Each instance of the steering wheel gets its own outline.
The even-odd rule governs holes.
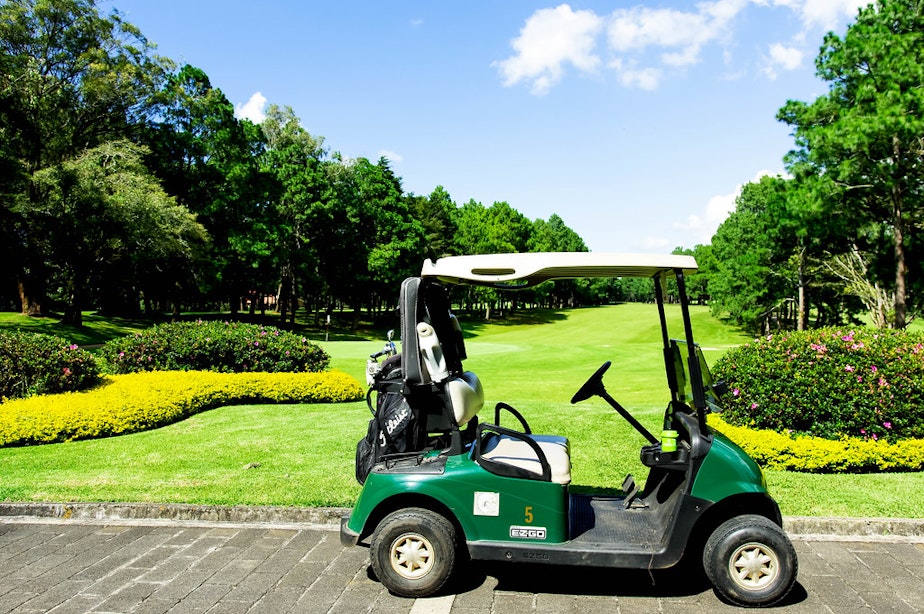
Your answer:
[[[611,361],[607,361],[601,366],[595,372],[581,387],[574,395],[571,400],[571,404],[576,404],[604,391],[604,387],[602,383],[602,377],[611,365]]]

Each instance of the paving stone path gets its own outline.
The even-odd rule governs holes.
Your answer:
[[[502,613],[551,612],[611,613],[732,612],[740,609],[723,604],[700,579],[675,572],[655,573],[525,565],[467,564],[448,594],[428,599],[405,599],[391,595],[371,576],[366,548],[342,548],[336,531],[320,525],[290,526],[132,521],[116,523],[19,518],[0,520],[0,612],[35,613],[183,613],[187,612],[242,613],[324,612],[445,613]],[[789,613],[924,613],[924,544],[910,541],[821,541],[794,539],[800,562],[799,582],[787,602],[774,610]]]

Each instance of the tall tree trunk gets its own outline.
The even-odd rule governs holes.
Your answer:
[[[894,310],[894,328],[900,330],[906,328],[906,287],[907,267],[905,255],[904,241],[903,196],[900,182],[894,181],[892,189],[893,221],[894,225],[894,243],[896,270]],[[899,161],[899,141],[897,135],[893,140],[893,148],[895,152],[895,159]]]
[[[896,223],[894,231],[896,270],[894,314],[894,328],[900,330],[906,328],[906,285],[907,267],[905,257],[905,252],[903,243],[904,237],[904,233],[900,223]]]
[[[905,261],[905,238],[904,199],[900,181],[896,180],[892,182],[892,215],[895,245],[895,329],[902,330],[906,327],[905,312],[905,282],[908,275],[908,267]],[[901,142],[896,134],[892,139],[892,150],[895,162],[901,160]]]
[[[79,327],[82,325],[83,290],[86,286],[86,282],[83,275],[79,274],[75,271],[73,273],[71,282],[72,286],[69,293],[69,299],[64,311],[62,322],[68,324]]]
[[[803,331],[807,329],[807,321],[808,311],[806,301],[806,287],[805,270],[806,250],[804,246],[800,251],[799,255],[798,276],[798,294],[797,331]]]
[[[287,320],[289,307],[291,303],[290,298],[294,286],[291,272],[292,268],[289,264],[285,264],[280,272],[280,282],[278,290],[277,303],[277,309],[280,313],[280,322],[285,323]]]
[[[292,281],[292,286],[290,294],[291,305],[290,312],[290,322],[293,328],[296,323],[296,315],[298,308],[299,299],[298,298],[298,292],[299,288],[297,284],[297,281],[294,277]]]
[[[30,291],[30,284],[21,278],[17,282],[21,306],[21,311],[22,315],[31,316],[41,316],[45,315],[44,301]]]
[[[32,316],[47,316],[45,289],[46,276],[36,271],[36,267],[30,267],[24,263],[19,266],[17,277],[17,286],[23,315]]]

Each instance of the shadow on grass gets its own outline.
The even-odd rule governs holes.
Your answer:
[[[98,346],[112,339],[135,333],[152,326],[156,321],[144,318],[132,318],[110,317],[92,313],[84,313],[82,327],[63,323],[61,315],[53,313],[46,317],[23,316],[17,313],[0,313],[0,330],[6,329],[53,335],[59,336],[72,343],[82,346]]]
[[[90,312],[84,312],[82,327],[63,323],[61,314],[53,313],[46,317],[25,316],[12,312],[0,313],[0,330],[15,330],[54,335],[88,349],[98,347],[113,339],[134,334],[158,324],[175,320],[168,314],[156,314],[151,317],[126,317],[106,316]],[[331,326],[312,324],[301,322],[294,324],[281,322],[277,314],[268,313],[264,315],[257,313],[252,316],[246,312],[233,315],[227,312],[191,312],[181,314],[176,321],[232,321],[276,327],[306,336],[315,341],[327,339],[331,341],[358,341],[385,340],[388,328],[397,328],[397,316],[393,326],[379,326],[374,322],[362,321],[356,329],[352,329],[352,320],[349,313],[332,318]]]
[[[525,309],[512,312],[506,312],[496,315],[489,320],[484,320],[484,311],[454,311],[460,322],[466,337],[477,337],[479,333],[489,327],[498,327],[528,325],[538,325],[564,321],[568,319],[568,315],[564,310],[544,309]]]

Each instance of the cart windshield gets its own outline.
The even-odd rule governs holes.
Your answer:
[[[674,367],[677,380],[677,399],[694,409],[694,402],[688,366],[689,351],[687,343],[683,340],[671,339],[671,347],[674,359]],[[721,413],[720,398],[726,388],[724,382],[715,382],[699,345],[694,344],[695,354],[698,361],[702,377],[707,410],[716,413]]]

